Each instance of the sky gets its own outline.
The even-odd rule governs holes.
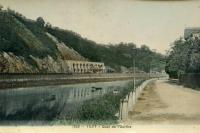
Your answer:
[[[87,38],[96,42],[104,44],[126,42],[131,42],[135,43],[138,47],[144,44],[148,46],[152,49],[156,49],[156,51],[165,54],[166,50],[170,49],[170,44],[177,39],[184,35],[184,27],[200,27],[200,0],[184,0],[174,1],[156,0],[152,1],[148,0],[0,0],[0,4],[4,6],[5,8],[9,7],[21,13],[27,17],[31,19],[35,19],[40,16],[43,17],[46,22],[50,22],[54,26],[56,26],[65,29],[71,30],[81,35],[82,37]]]

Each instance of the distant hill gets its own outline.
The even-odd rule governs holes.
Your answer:
[[[98,44],[95,42],[82,37],[78,34],[68,30],[64,30],[57,27],[47,26],[46,28],[48,32],[55,36],[56,37],[61,41],[65,43],[68,47],[72,48],[78,52],[83,56],[88,59],[92,61],[101,61],[105,63],[106,65],[111,67],[118,71],[121,71],[121,67],[125,67],[129,68],[133,66],[133,59],[137,60],[136,61],[136,67],[140,69],[141,70],[148,72],[150,68],[154,70],[159,71],[164,70],[165,64],[165,57],[162,55],[151,50],[150,50],[148,46],[144,45],[140,48],[136,48],[136,44],[132,43],[122,43],[124,42],[117,44]]]
[[[144,71],[148,72],[150,68],[154,70],[160,71],[164,69],[165,59],[163,55],[156,53],[151,50],[145,45],[138,49],[135,44],[131,43],[110,44],[108,45],[98,44],[93,41],[83,38],[78,34],[68,30],[64,30],[60,28],[54,27],[47,23],[40,17],[36,20],[31,20],[26,18],[21,14],[9,9],[7,10],[0,10],[0,72],[43,72],[48,73],[53,72],[62,73],[68,71],[63,68],[65,65],[63,60],[82,60],[99,61],[103,62],[108,66],[113,68],[117,71],[122,71],[121,67],[129,68],[133,66],[133,57],[136,61],[136,67]],[[137,49],[137,54],[135,52]]]
[[[47,66],[54,66],[48,63],[48,61],[51,60],[56,63],[59,67],[58,59],[62,64],[62,60],[87,60],[74,50],[69,48],[64,43],[60,42],[52,35],[47,32],[44,26],[38,21],[29,20],[25,18],[20,14],[16,13],[10,9],[6,11],[0,11],[0,51],[1,59],[0,59],[2,66],[0,66],[0,72],[62,72],[62,71],[51,69],[47,67],[42,68],[41,64],[38,62],[45,62]],[[22,67],[25,62],[26,66],[26,70],[31,70],[29,71],[25,71],[25,68]],[[19,69],[13,69],[16,68],[13,64],[20,66]],[[21,63],[16,64],[17,60],[21,60]],[[11,68],[6,65],[4,69],[5,61]],[[36,69],[30,69],[30,65],[31,66]],[[17,58],[13,58],[16,56]],[[4,61],[4,63],[1,62]],[[54,68],[57,69],[59,68]]]

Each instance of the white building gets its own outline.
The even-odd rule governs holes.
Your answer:
[[[66,63],[69,71],[71,73],[78,73],[76,74],[85,73],[105,73],[105,67],[104,63],[98,62],[81,61],[72,60],[65,60]]]

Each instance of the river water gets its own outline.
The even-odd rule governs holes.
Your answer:
[[[109,93],[115,95],[123,91],[123,89],[128,88],[133,86],[133,80],[126,80],[122,81],[103,82],[91,83],[86,83],[70,85],[64,85],[48,86],[36,87],[18,88],[14,89],[0,90],[0,121],[7,120],[52,120],[56,118],[59,119],[73,119],[73,117],[77,117],[74,114],[81,106],[85,101],[92,100],[103,96],[104,95]],[[139,80],[136,81],[139,82]]]

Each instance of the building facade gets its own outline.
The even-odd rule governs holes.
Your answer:
[[[193,27],[189,28],[185,28],[184,33],[184,38],[186,39],[190,37],[195,38],[199,38],[200,34],[200,27]]]
[[[194,33],[192,34],[192,38],[194,39],[198,38],[196,39],[200,39],[200,30],[198,33]]]
[[[91,73],[105,73],[105,67],[104,63],[98,62],[81,61],[72,60],[68,60],[64,61],[66,62],[68,69],[70,73],[78,74]]]

